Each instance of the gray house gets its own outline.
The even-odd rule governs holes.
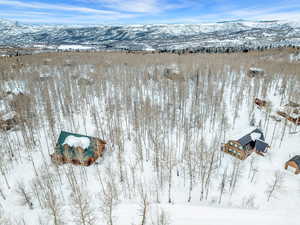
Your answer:
[[[251,132],[238,140],[238,141],[244,148],[253,150],[257,153],[263,156],[265,156],[262,154],[266,153],[269,146],[265,141],[264,135],[262,131],[260,129],[256,129]]]
[[[260,155],[263,156],[267,151],[270,146],[265,142],[265,139],[263,133],[260,129],[256,129],[237,140],[230,140],[225,144],[221,147],[221,151],[223,151],[241,160],[243,160],[247,158],[252,152],[255,152]]]

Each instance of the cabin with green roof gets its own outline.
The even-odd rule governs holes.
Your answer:
[[[102,157],[105,150],[105,146],[106,142],[98,138],[64,131],[61,131],[57,142],[55,148],[55,153],[51,154],[51,158],[52,162],[58,165],[69,163],[76,165],[90,166],[92,164],[100,157]]]

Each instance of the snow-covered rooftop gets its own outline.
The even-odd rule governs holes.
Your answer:
[[[87,149],[89,147],[90,143],[90,139],[87,137],[78,137],[71,135],[69,135],[65,140],[63,144],[63,145],[66,144],[70,146],[71,147],[80,147],[84,149]]]

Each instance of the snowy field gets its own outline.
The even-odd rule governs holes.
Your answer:
[[[298,60],[290,61],[291,51],[286,52],[286,61],[272,60],[273,51],[244,54],[188,55],[179,56],[166,54],[151,55],[116,53],[74,53],[50,54],[0,59],[1,74],[0,91],[0,119],[9,113],[20,116],[17,126],[7,131],[0,131],[0,173],[0,224],[7,225],[60,225],[64,224],[153,225],[238,225],[242,224],[275,225],[296,224],[300,219],[300,177],[284,169],[285,162],[295,155],[300,155],[300,128],[285,120],[277,122],[271,118],[273,111],[263,112],[254,105],[255,96],[270,101],[274,110],[281,105],[291,101],[300,103],[300,65]],[[102,138],[107,142],[105,157],[89,167],[69,165],[55,166],[48,155],[52,153],[61,130]],[[221,144],[229,140],[236,140],[256,128],[260,128],[264,133],[266,141],[271,147],[265,157],[252,153],[244,162],[220,151]],[[251,67],[259,68],[265,72],[261,78],[249,78],[246,71]],[[89,146],[87,141],[79,138],[66,141],[71,145]]]
[[[158,206],[160,207],[166,210],[166,211],[171,217],[170,223],[176,225],[188,224],[195,225],[201,224],[212,225],[222,225],[243,224],[247,225],[256,224],[268,225],[279,224],[294,223],[299,217],[294,211],[290,211],[286,209],[274,210],[251,210],[247,209],[227,208],[221,208],[189,204],[182,203],[182,204],[169,205],[169,204]],[[120,217],[117,224],[133,224],[128,221],[136,221],[135,224],[138,224],[137,215],[134,211],[129,211],[128,208],[135,209],[135,205],[126,204],[122,204],[118,209],[118,213]]]

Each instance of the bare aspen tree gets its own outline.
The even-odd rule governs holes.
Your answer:
[[[256,199],[255,195],[251,194],[253,195],[246,196],[248,197],[243,198],[242,205],[244,208],[252,209],[257,207],[255,204],[255,197]]]
[[[284,186],[283,187],[284,179],[284,173],[283,173],[280,171],[276,171],[274,174],[270,183],[268,183],[267,188],[265,192],[267,195],[267,201],[270,201],[270,199],[276,197],[276,193],[277,193],[283,190]]]
[[[174,159],[174,154],[172,150],[170,148],[168,151],[168,160],[167,164],[168,172],[168,202],[171,203],[172,201],[171,192],[172,192],[171,188],[172,190],[173,174],[173,170],[176,166],[177,162],[176,164],[176,159]]]
[[[7,176],[5,169],[5,167],[4,162],[5,164],[4,160],[2,161],[1,159],[0,164],[0,170],[1,174],[5,181],[7,188],[11,189],[10,188],[10,186],[8,181]]]
[[[241,165],[240,161],[235,160],[233,164],[233,167],[232,172],[229,179],[230,179],[229,186],[229,191],[231,195],[232,195],[237,185],[239,179],[242,175],[242,172]]]
[[[76,176],[74,169],[70,166],[69,169],[66,174],[66,176],[70,185],[72,191],[71,194],[70,198],[71,200],[71,204],[72,214],[74,218],[74,222],[79,225],[91,225],[95,224],[96,217],[95,216],[95,210],[92,205],[91,207],[91,203],[90,201],[91,197],[88,192],[88,189],[83,189],[78,182],[79,179]]]
[[[215,147],[214,149],[210,154],[209,156],[208,169],[205,182],[205,186],[206,194],[205,199],[207,200],[208,197],[210,184],[212,177],[215,165],[216,149]]]
[[[166,210],[161,209],[157,209],[155,217],[156,218],[152,218],[152,225],[169,225],[171,224],[171,220],[169,215],[164,211]]]
[[[189,132],[189,130],[188,123],[185,124],[184,144],[184,159],[188,170],[189,186],[188,196],[187,201],[190,202],[192,198],[192,191],[195,183],[195,179],[196,175],[195,176],[196,164],[196,154],[194,150],[194,149],[191,148],[191,135]]]
[[[46,194],[45,195],[46,201],[46,205],[48,208],[51,216],[52,216],[54,225],[62,225],[66,223],[63,220],[63,212],[62,205],[58,196],[54,189],[49,184],[47,190],[45,190]]]
[[[255,159],[257,158],[251,158],[250,163],[250,165],[248,174],[248,178],[252,184],[253,180],[254,181],[255,176],[258,171],[257,167],[256,169],[255,161],[256,163]]]
[[[1,188],[0,190],[0,194],[4,201],[5,199],[6,201],[6,198]]]
[[[223,173],[221,181],[219,188],[220,189],[220,193],[218,203],[221,204],[222,197],[226,189],[227,179],[228,179],[227,176],[227,168],[226,168]]]
[[[17,185],[15,190],[18,195],[19,195],[20,199],[20,204],[22,205],[26,205],[31,209],[33,209],[33,205],[31,193],[27,190],[25,185],[24,182],[19,182]]]
[[[144,191],[143,187],[141,187],[139,193],[140,196],[138,197],[140,198],[139,203],[139,214],[141,218],[141,223],[140,221],[139,225],[145,225],[147,224],[148,216],[150,209],[150,204],[147,193]]]
[[[253,168],[252,171],[251,179],[251,183],[254,182],[254,181],[256,174],[260,171],[256,168]]]
[[[285,136],[288,124],[288,120],[286,119],[284,119],[284,124],[283,129],[281,135],[280,142],[280,146],[281,146],[284,136]]]
[[[208,164],[208,153],[209,152],[205,151],[204,152],[205,146],[203,138],[201,138],[200,147],[200,151],[198,151],[198,156],[199,160],[197,160],[198,164],[199,175],[201,184],[200,183],[201,187],[200,196],[200,201],[202,201],[204,197],[205,185],[205,179],[207,174]]]
[[[91,196],[90,196],[86,193],[84,193],[78,186],[74,188],[71,195],[72,205],[73,210],[72,213],[76,224],[81,225],[91,225],[95,224],[95,219],[96,221],[95,215],[95,211],[90,204],[90,200]]]
[[[115,190],[112,184],[108,181],[106,181],[105,188],[104,192],[103,190],[103,195],[100,196],[101,203],[100,209],[101,211],[106,224],[110,225],[114,225],[115,219],[116,221],[116,217],[114,214],[114,209],[117,205],[118,204],[118,200],[116,197],[116,195]]]

